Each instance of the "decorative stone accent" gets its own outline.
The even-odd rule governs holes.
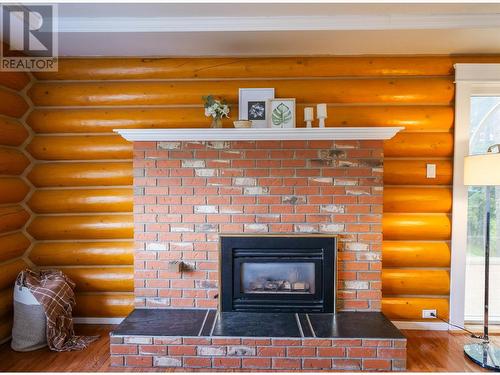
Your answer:
[[[256,349],[255,347],[243,346],[229,346],[227,349],[227,355],[230,356],[255,356],[256,354]]]
[[[267,194],[269,193],[269,189],[268,188],[260,187],[245,187],[244,190],[244,194],[247,195],[258,195]]]
[[[227,351],[227,347],[217,347],[203,346],[199,346],[197,350],[197,354],[201,356],[219,356],[226,355]]]
[[[205,168],[205,161],[203,160],[182,160],[182,162],[181,164],[183,168]]]
[[[158,142],[158,149],[161,150],[176,150],[180,149],[181,145],[181,142]]]
[[[182,359],[167,357],[160,356],[156,356],[154,357],[153,358],[153,366],[156,367],[181,367],[182,365]]]
[[[234,181],[234,185],[241,186],[254,186],[257,184],[257,180],[254,178],[235,178]]]

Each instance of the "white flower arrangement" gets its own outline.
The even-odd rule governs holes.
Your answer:
[[[205,112],[205,117],[212,117],[215,119],[220,119],[223,117],[229,118],[230,108],[226,103],[224,99],[217,99],[211,95],[203,96]]]

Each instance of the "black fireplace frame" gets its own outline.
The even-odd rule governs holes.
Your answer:
[[[337,269],[337,236],[324,235],[225,235],[220,237],[219,278],[219,311],[224,312],[234,312],[238,311],[253,312],[292,312],[315,313],[331,313],[336,311]],[[316,285],[314,294],[253,294],[241,292],[240,277],[241,264],[250,260],[254,263],[259,262],[312,262],[315,266]]]

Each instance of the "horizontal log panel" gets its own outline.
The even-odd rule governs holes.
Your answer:
[[[382,311],[389,319],[396,320],[422,320],[422,309],[436,309],[439,317],[443,319],[447,320],[449,315],[449,303],[447,298],[418,298],[396,297],[384,297],[382,300]]]
[[[22,116],[28,109],[28,105],[24,99],[18,94],[12,91],[7,90],[0,87],[0,114],[12,117],[18,118]]]
[[[28,179],[37,187],[59,187],[98,186],[125,185],[131,185],[133,180],[132,171],[132,162],[96,162],[80,163],[76,162],[74,163],[44,163],[36,164],[28,175]]]
[[[22,90],[30,81],[29,75],[25,72],[0,72],[0,85],[16,90]]]
[[[66,215],[62,216],[36,216],[27,229],[30,234],[37,240],[44,240],[93,239],[97,240],[102,239],[128,239],[133,237],[133,220],[132,215]]]
[[[465,56],[399,56],[350,57],[346,56],[336,57],[278,57],[256,58],[97,58],[83,58],[59,59],[58,72],[34,72],[35,77],[41,80],[108,80],[131,79],[177,79],[216,78],[244,78],[301,77],[336,77],[359,76],[399,76],[454,75],[453,63],[499,63],[499,56]]]
[[[38,108],[31,112],[27,120],[28,124],[38,133],[86,133],[109,132],[117,128],[201,128],[208,127],[210,123],[204,115],[201,105],[196,108],[189,107],[179,108],[144,108],[136,109],[132,108],[82,109],[45,109]],[[329,117],[326,121],[327,126],[404,126],[406,131],[439,131],[446,132],[453,128],[454,115],[452,106],[344,106],[328,105],[328,111]],[[223,125],[231,128],[233,119],[238,117],[238,109],[235,104],[231,109],[231,119],[223,119]],[[297,118],[296,122],[297,126],[303,126],[303,104],[298,104],[296,112]]]
[[[328,117],[326,120],[326,125],[343,126],[373,126],[380,127],[393,126],[404,127],[406,131],[450,131],[454,125],[454,111],[452,106],[428,106],[424,105],[414,106],[336,106],[328,105]],[[303,116],[303,107],[302,110],[298,110],[298,115]]]
[[[452,58],[444,57],[299,57],[265,58],[163,58],[159,59],[149,58],[118,58],[98,58],[60,59],[58,72],[38,72],[34,73],[37,78],[43,80],[108,80],[131,79],[185,79],[208,78],[256,78],[291,77],[338,77],[361,76],[398,76],[453,75]]]
[[[254,88],[274,86],[276,97],[294,97],[298,103],[416,103],[450,104],[454,97],[454,85],[450,78],[429,78],[421,79],[397,78],[391,79],[331,80],[282,80],[214,81],[138,82],[77,83],[37,83],[29,90],[29,94],[35,105],[40,106],[94,106],[117,105],[156,105],[201,104],[201,96],[207,93],[223,97],[230,103],[238,103],[238,90],[242,87]]]
[[[54,266],[58,265],[62,266],[73,265],[129,265],[133,264],[133,252],[134,246],[132,241],[94,242],[39,242],[35,244],[31,251],[29,256],[32,261],[39,266]]]
[[[29,213],[20,206],[0,207],[0,234],[17,230],[22,228],[29,218]]]
[[[133,291],[134,286],[133,279],[133,267],[99,267],[97,268],[63,268],[62,271],[76,283],[76,291],[83,292],[126,292]]]
[[[434,213],[447,213],[451,212],[452,200],[452,189],[447,187],[430,187],[426,188],[400,187],[384,187],[384,212],[388,213],[393,212]]]
[[[23,259],[19,259],[14,261],[7,263],[1,265],[0,280],[0,289],[10,288],[13,286],[19,272],[27,267],[27,265]]]
[[[452,185],[452,160],[438,160],[426,159],[424,160],[384,160],[384,184],[389,185]],[[426,166],[428,163],[432,164],[436,164],[436,178],[426,178]]]
[[[384,155],[388,157],[453,157],[453,133],[440,133],[434,132],[432,133],[402,133],[396,134],[396,136],[384,142]]]
[[[383,241],[383,267],[449,267],[451,251],[449,242],[423,242],[401,241]]]
[[[449,215],[445,214],[403,214],[385,213],[382,220],[383,226],[383,234],[384,240],[429,240],[446,241],[450,239],[451,233],[451,219]]]
[[[12,328],[12,318],[10,317],[5,319],[0,319],[0,342],[7,339],[11,336]]]
[[[0,175],[17,175],[21,174],[24,170],[30,163],[28,158],[21,152],[17,150],[12,148],[0,147]]]
[[[132,143],[127,141],[119,135],[105,135],[103,136],[35,136],[27,147],[28,152],[35,158],[39,160],[90,160],[113,159],[132,159]]]
[[[83,317],[125,317],[134,309],[134,297],[132,293],[96,294],[86,294],[76,293],[76,305],[74,313],[74,316]]]
[[[22,256],[25,251],[30,245],[30,241],[23,233],[19,232],[15,232],[7,235],[0,236],[0,262],[2,262]]]
[[[29,207],[36,213],[75,213],[98,212],[131,212],[133,207],[133,200],[132,189],[128,188],[112,188],[110,189],[71,189],[49,190],[36,190],[30,198],[28,202]]]
[[[0,117],[0,130],[1,128],[0,137],[0,144],[10,146],[18,146],[22,144],[26,139],[29,135],[28,131],[16,120],[3,117]]]
[[[382,288],[384,295],[447,295],[449,291],[450,276],[448,270],[433,270],[411,269],[383,269],[382,274]]]
[[[0,320],[3,320],[9,317],[12,312],[13,300],[13,289],[11,288],[7,288],[5,289],[0,291]]]
[[[17,203],[23,200],[28,193],[30,189],[28,185],[20,178],[16,177],[10,178],[0,178],[0,204]]]

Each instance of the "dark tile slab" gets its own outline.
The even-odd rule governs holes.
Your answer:
[[[200,336],[210,336],[212,329],[214,325],[217,312],[216,310],[209,310],[207,317],[203,325]]]
[[[198,336],[200,332],[207,313],[207,309],[135,309],[112,333],[112,335],[142,335],[173,336]]]
[[[298,314],[298,316],[301,327],[304,337],[313,337],[313,333],[311,325],[309,320],[307,314]]]
[[[343,312],[335,314],[322,313],[314,314],[229,312],[217,314],[215,310],[199,309],[136,309],[110,334],[115,335],[179,336],[200,336],[269,337],[301,337],[301,330],[304,337],[347,338],[388,338],[399,339],[404,337],[401,333],[382,313],[372,312]]]
[[[261,313],[239,312],[225,312],[219,314],[212,336],[260,337],[301,337],[296,316],[294,313]]]
[[[347,338],[382,338],[401,339],[405,337],[402,334],[382,313],[376,312],[341,312],[336,314],[308,314],[314,332],[317,337]]]

